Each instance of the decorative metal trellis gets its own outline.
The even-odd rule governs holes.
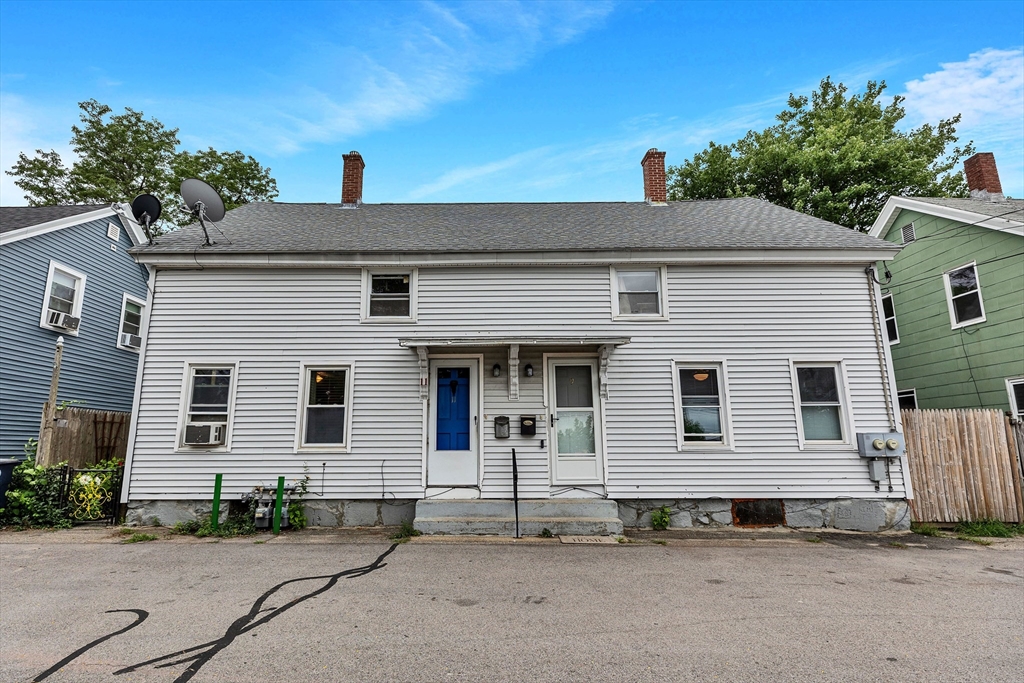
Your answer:
[[[109,524],[116,524],[118,520],[120,492],[123,476],[123,468],[97,469],[75,469],[64,465],[61,474],[61,505],[73,522],[104,521]]]

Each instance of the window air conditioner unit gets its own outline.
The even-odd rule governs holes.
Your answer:
[[[77,330],[80,322],[80,318],[71,315],[63,312],[50,310],[48,317],[48,324],[70,330]]]
[[[224,441],[224,437],[226,425],[222,423],[216,424],[194,424],[186,425],[185,432],[185,445],[194,446],[223,445]]]
[[[139,349],[141,346],[141,338],[140,336],[127,333],[121,333],[120,342],[121,340],[121,345],[135,349]]]

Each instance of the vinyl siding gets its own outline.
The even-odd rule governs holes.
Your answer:
[[[612,351],[609,363],[609,397],[604,403],[609,496],[618,497],[878,497],[854,446],[800,450],[789,361],[825,356],[845,362],[854,431],[888,429],[863,266],[673,266],[668,269],[670,321],[612,322],[609,268],[598,266],[560,267],[419,268],[418,322],[386,325],[359,323],[360,277],[359,269],[214,269],[158,272],[148,335],[130,487],[130,499],[210,498],[215,473],[224,473],[225,496],[234,496],[284,475],[291,479],[310,469],[312,491],[321,491],[321,464],[326,462],[325,498],[422,497],[424,403],[420,400],[417,354],[398,345],[399,337],[491,336],[626,336],[633,341]],[[483,353],[484,405],[483,496],[511,496],[510,449],[516,447],[520,470],[520,495],[544,497],[552,493],[547,444],[543,353],[597,349],[521,346],[519,401],[508,400],[508,348],[451,349],[450,353]],[[677,450],[671,359],[697,360],[727,359],[735,450]],[[355,366],[350,453],[294,453],[300,362],[353,362]],[[184,373],[187,362],[237,362],[239,367],[230,452],[175,449]],[[538,435],[531,438],[518,436],[518,415],[538,415]],[[493,439],[493,416],[511,416],[511,439]],[[893,496],[904,496],[899,465],[895,466]],[[522,377],[524,364],[533,364],[535,377]],[[501,378],[490,376],[494,362],[502,364]]]
[[[890,286],[901,342],[890,347],[899,389],[916,389],[919,408],[994,408],[1009,411],[1009,398],[1004,379],[1024,376],[1024,237],[906,210],[900,212],[884,239],[902,243],[901,228],[913,221],[917,240],[906,246],[888,266],[894,277]],[[942,273],[975,260],[986,321],[952,329]]]
[[[122,226],[116,252],[106,234],[108,223],[118,221],[112,217],[84,223],[0,246],[0,432],[0,457],[22,457],[25,441],[38,435],[42,406],[48,396],[55,342],[60,335],[65,338],[58,401],[83,401],[84,407],[108,410],[131,411],[139,353],[117,348],[123,293],[146,300],[148,272],[126,253],[133,245]],[[77,336],[42,328],[39,324],[50,260],[86,274],[80,330]]]

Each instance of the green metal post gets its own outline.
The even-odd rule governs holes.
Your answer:
[[[219,513],[222,482],[223,474],[215,474],[215,481],[214,494],[212,506],[211,525],[214,531],[219,529]]]
[[[285,480],[285,476],[279,476],[278,481],[276,495],[276,500],[273,521],[273,534],[279,534],[280,530]]]

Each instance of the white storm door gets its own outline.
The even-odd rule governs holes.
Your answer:
[[[478,486],[478,395],[477,391],[478,363],[477,359],[432,360],[430,374],[431,380],[427,472],[427,485],[431,487]]]
[[[549,362],[548,374],[550,391],[549,402],[551,425],[549,429],[552,453],[552,479],[554,484],[603,484],[603,468],[602,435],[597,380],[598,368],[596,359],[554,359]]]

